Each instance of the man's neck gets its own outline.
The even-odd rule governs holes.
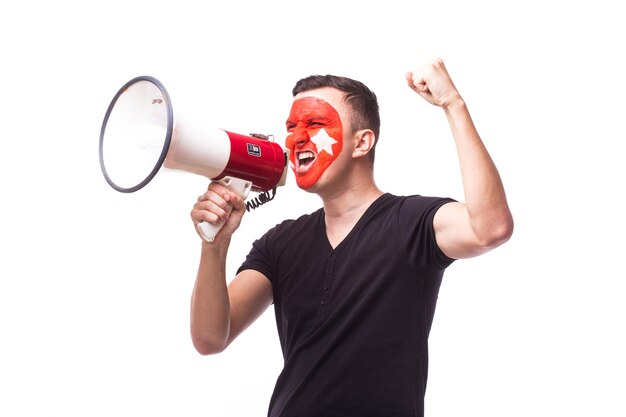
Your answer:
[[[375,184],[371,184],[368,188],[362,188],[362,185],[350,187],[332,195],[322,196],[323,205],[326,217],[333,219],[340,219],[350,217],[355,213],[364,212],[367,207],[380,196],[384,193],[377,188]]]
[[[365,187],[361,184],[346,188],[342,192],[327,196],[322,197],[324,207],[326,230],[328,239],[334,249],[345,238],[372,203],[384,193],[372,182]]]

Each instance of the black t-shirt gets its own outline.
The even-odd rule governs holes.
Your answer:
[[[294,220],[288,220],[276,226],[254,243],[251,251],[240,269],[254,269],[264,274],[272,283],[277,327],[284,358],[284,367],[278,379],[270,403],[268,415],[272,417],[423,416],[428,360],[428,338],[443,272],[453,261],[442,253],[435,241],[433,219],[436,210],[451,199],[418,196],[402,197],[385,194],[373,203],[342,242],[333,250],[326,235],[323,209]]]

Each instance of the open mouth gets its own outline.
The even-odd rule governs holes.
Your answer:
[[[315,159],[316,159],[316,155],[311,151],[304,151],[297,153],[296,157],[297,161],[297,171],[300,173],[307,171],[310,167]]]

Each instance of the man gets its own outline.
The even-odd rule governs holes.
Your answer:
[[[442,61],[438,59],[406,75],[409,87],[429,102],[442,108],[449,122],[458,152],[466,201],[462,203],[443,198],[415,196],[397,197],[378,190],[373,177],[374,150],[378,138],[379,124],[377,97],[362,83],[341,77],[315,76],[298,81],[294,89],[294,100],[287,124],[291,166],[299,187],[320,196],[324,207],[311,214],[279,224],[254,243],[253,248],[234,279],[227,287],[225,271],[226,255],[231,238],[240,223],[245,208],[242,200],[220,184],[212,183],[190,212],[194,223],[205,221],[225,224],[213,243],[203,242],[200,263],[191,306],[191,334],[195,348],[204,355],[222,351],[273,303],[285,362],[270,403],[269,416],[422,416],[428,364],[427,341],[443,271],[456,259],[478,256],[509,240],[514,226],[499,175],[475,128],[468,111]]]

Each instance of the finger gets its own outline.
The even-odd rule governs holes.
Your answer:
[[[219,196],[219,193],[209,188],[207,191],[198,197],[197,201],[204,201],[209,200],[215,196]]]
[[[416,91],[419,91],[420,87],[418,86],[423,82],[422,78],[419,75],[414,72],[408,72],[407,71],[406,76],[407,83],[409,87]]]
[[[413,72],[407,72],[405,76],[407,81],[408,86],[415,91],[419,93],[428,93],[429,89],[424,77]]]
[[[205,193],[198,197],[198,201],[212,201],[216,204],[225,209],[229,202],[232,198],[231,196],[232,192],[228,189],[223,186],[214,188],[210,187]]]
[[[194,208],[190,214],[194,224],[197,224],[203,222],[207,222],[213,224],[220,224],[221,222],[220,217],[215,214],[211,212],[206,210],[202,210]]]
[[[410,88],[414,88],[413,75],[413,73],[409,71],[410,72],[406,72],[405,76],[407,83],[407,84]]]
[[[206,221],[213,224],[216,224],[224,222],[228,219],[230,210],[223,210],[209,201],[199,204],[195,205],[191,212],[191,216],[194,222],[199,222]]]
[[[232,205],[227,200],[231,200],[231,197],[227,192],[225,198],[212,191],[208,191],[199,197],[197,201],[194,205],[191,216],[198,220],[205,220],[213,222],[218,221],[225,221],[228,217],[229,214],[232,209]]]
[[[243,198],[237,194],[233,192],[228,196],[230,197],[229,202],[229,203],[232,207],[232,209],[237,211],[241,211],[245,209],[245,203]]]

